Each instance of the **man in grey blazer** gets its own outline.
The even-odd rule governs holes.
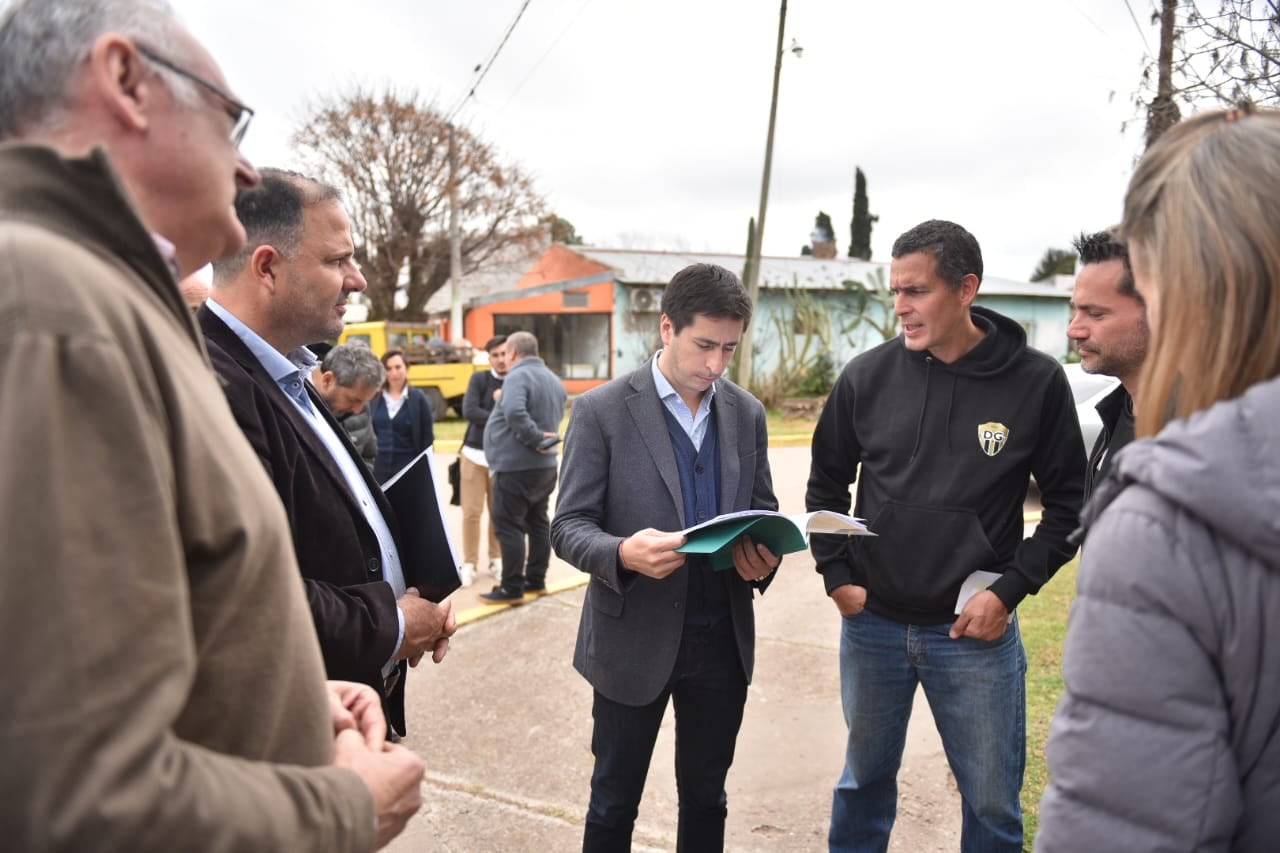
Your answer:
[[[641,368],[577,398],[568,427],[552,541],[560,557],[590,575],[573,664],[594,687],[592,748],[595,760],[583,845],[584,851],[627,851],[655,740],[669,697],[674,703],[676,719],[676,769],[679,793],[679,850],[722,850],[727,803],[724,784],[733,756],[754,660],[753,589],[764,591],[780,559],[744,535],[734,546],[734,569],[714,572],[708,559],[676,552],[685,540],[681,530],[729,511],[777,508],[767,457],[765,408],[747,392],[722,378],[753,311],[744,287],[733,273],[716,265],[696,264],[677,273],[663,293],[661,327],[664,348]]]

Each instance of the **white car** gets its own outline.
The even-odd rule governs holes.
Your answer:
[[[1086,373],[1079,363],[1063,365],[1074,399],[1084,441],[1086,460],[1102,428],[1102,423],[1095,406],[1119,384],[1119,380],[1113,376]]]

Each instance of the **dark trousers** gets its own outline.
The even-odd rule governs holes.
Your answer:
[[[658,699],[639,708],[614,702],[596,691],[594,695],[592,748],[595,758],[583,845],[585,853],[629,852],[633,828],[658,732],[669,697],[673,701],[676,722],[675,765],[679,804],[677,851],[692,853],[723,850],[727,800],[724,783],[733,758],[748,689],[736,645],[731,620],[726,617],[713,626],[694,628],[686,624],[672,677]]]
[[[526,583],[532,587],[544,587],[551,552],[548,502],[557,480],[557,470],[552,468],[495,473],[493,483],[491,517],[500,547],[503,567],[501,585],[507,589],[521,590]],[[528,539],[528,559],[526,568],[526,535]]]

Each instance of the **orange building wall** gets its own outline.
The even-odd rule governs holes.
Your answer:
[[[599,284],[525,297],[519,297],[470,309],[467,313],[464,322],[465,337],[477,348],[494,335],[494,314],[543,314],[612,313],[614,308],[613,282],[607,281]],[[517,291],[609,272],[609,267],[587,259],[561,244],[553,244],[517,283]],[[564,383],[570,394],[580,393],[607,381],[600,379],[566,379]],[[564,292],[587,293],[586,307],[564,307]]]

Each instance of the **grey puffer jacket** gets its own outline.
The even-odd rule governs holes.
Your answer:
[[[1087,534],[1064,656],[1065,693],[1052,724],[1047,750],[1051,784],[1042,801],[1036,851],[1275,851],[1280,843],[1280,380],[1271,380],[1189,419],[1169,424],[1156,438],[1137,442],[1122,451],[1083,518]]]

